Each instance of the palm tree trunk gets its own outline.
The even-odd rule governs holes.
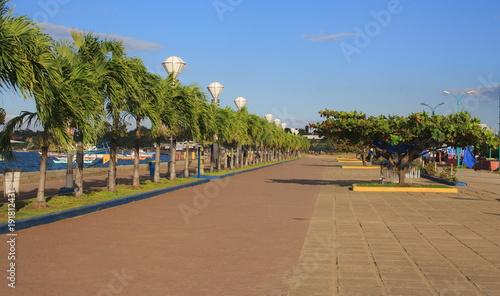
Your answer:
[[[231,151],[230,154],[231,152],[230,161],[230,169],[233,170],[234,170],[235,167],[234,162],[234,149],[235,148],[231,147]]]
[[[170,157],[170,167],[169,165],[170,173],[170,180],[175,180],[176,178],[176,159],[177,155],[176,154],[176,150],[177,140],[175,136],[172,136],[171,138]]]
[[[139,166],[140,158],[139,158],[141,139],[140,127],[141,125],[140,120],[136,120],[135,142],[135,146],[134,150],[135,150],[134,158],[133,177],[132,184],[132,188],[138,188],[140,185],[139,170]]]
[[[108,191],[112,192],[116,192],[116,177],[117,179],[116,172],[117,150],[117,135],[119,122],[119,118],[115,116],[113,119],[113,128],[111,133],[110,146],[110,158],[108,172],[108,186],[107,184]]]
[[[37,195],[33,207],[36,208],[46,208],[47,206],[44,193],[45,185],[46,181],[47,161],[48,150],[48,146],[42,146],[41,150],[42,150],[40,166],[40,170]]]
[[[224,161],[224,156],[222,152],[223,152],[222,147],[222,145],[217,145],[219,146],[218,153],[218,157],[217,170],[220,171],[222,170],[222,168]]]
[[[68,188],[73,188],[74,184],[73,179],[73,153],[72,149],[68,149],[67,154],[67,159],[66,176],[66,180],[65,187]]]
[[[79,197],[83,196],[83,165],[84,161],[83,156],[84,156],[83,141],[83,136],[80,130],[75,133],[76,145],[76,160],[75,183],[75,187],[74,196],[78,198]]]
[[[240,168],[241,166],[242,165],[240,159],[241,161],[241,146],[238,142],[236,150],[236,168]]]
[[[185,148],[186,153],[184,167],[184,177],[187,178],[189,177],[189,161],[190,157],[189,156],[190,150],[189,145],[190,141],[186,141],[186,150]]]
[[[217,155],[216,150],[217,152],[218,147],[217,143],[213,143],[212,145],[210,161],[210,167],[209,169],[210,173],[213,173],[215,166],[216,168],[217,162]]]
[[[160,155],[161,151],[160,148],[161,142],[161,138],[159,137],[156,138],[155,157],[155,166],[153,182],[155,183],[159,183],[160,181],[160,160],[161,162]]]
[[[206,157],[205,156],[206,146],[203,146],[198,149],[202,149],[201,150],[199,154],[199,157],[201,157],[200,162],[200,169],[199,173],[200,175],[204,175],[205,167],[205,161]]]

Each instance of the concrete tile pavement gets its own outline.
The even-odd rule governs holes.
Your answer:
[[[379,177],[375,171],[342,169],[331,159],[323,159],[329,165],[324,180],[331,180],[332,184],[322,187],[311,222],[318,218],[322,223],[311,223],[298,265],[296,270],[311,270],[304,278],[302,286],[291,287],[290,295],[482,295],[500,295],[500,202],[498,194],[500,190],[500,175],[482,172],[466,171],[461,172],[464,181],[469,183],[469,187],[461,188],[459,194],[419,193],[374,193],[352,192],[345,184],[355,180],[376,181]],[[323,269],[318,261],[314,264],[314,259],[319,254],[314,243],[319,237],[331,239],[333,247],[327,255],[332,267]],[[326,204],[334,210],[328,215],[320,204]]]

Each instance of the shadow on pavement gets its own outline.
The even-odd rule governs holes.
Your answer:
[[[323,167],[340,167],[343,165],[339,164],[302,164],[305,166]]]
[[[363,180],[324,180],[304,179],[268,179],[267,183],[276,183],[291,184],[310,185],[317,186],[334,185],[344,187],[350,187],[355,183],[368,183],[371,181]]]

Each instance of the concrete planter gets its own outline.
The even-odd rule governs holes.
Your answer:
[[[353,183],[353,191],[374,192],[412,192],[435,193],[458,193],[458,188],[437,188],[415,187],[380,187],[358,186]]]

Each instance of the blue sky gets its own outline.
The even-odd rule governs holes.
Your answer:
[[[476,92],[462,98],[462,108],[498,131],[500,78],[500,2],[496,0],[461,1],[453,0],[359,0],[353,1],[317,0],[313,1],[213,0],[118,1],[114,0],[11,0],[10,4],[17,15],[25,15],[41,23],[55,39],[68,38],[70,28],[92,32],[124,41],[129,55],[142,57],[149,71],[166,76],[160,62],[173,55],[181,57],[188,65],[178,78],[185,84],[197,83],[204,88],[214,80],[226,86],[220,97],[221,105],[235,107],[233,101],[240,96],[245,97],[250,112],[261,116],[270,113],[292,127],[302,127],[308,123],[320,121],[317,112],[325,108],[344,111],[357,110],[371,115],[390,114],[404,115],[422,110],[431,111],[420,103],[435,106],[442,102],[446,104],[435,109],[437,114],[449,114],[456,111],[456,100],[453,96],[441,94],[444,89],[460,95],[469,90]],[[1,96],[3,105],[9,115],[14,115],[23,110],[34,110],[33,101],[23,101],[14,94],[3,92]]]

